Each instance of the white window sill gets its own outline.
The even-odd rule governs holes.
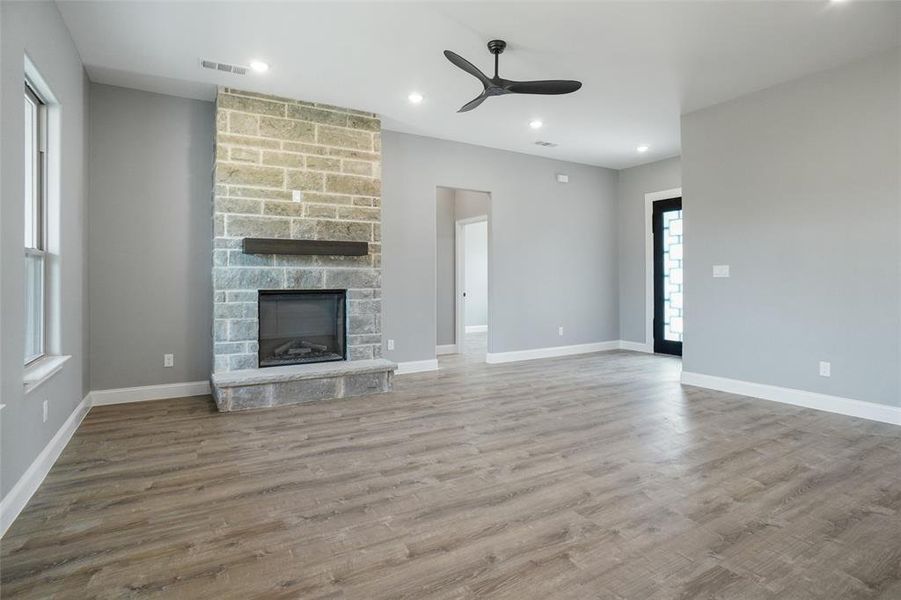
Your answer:
[[[24,376],[24,387],[26,395],[48,380],[55,374],[61,370],[65,362],[71,358],[71,355],[50,355],[45,356],[26,366]]]

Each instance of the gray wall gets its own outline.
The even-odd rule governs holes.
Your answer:
[[[490,211],[490,194],[481,191],[463,190],[459,189],[454,191],[455,209],[455,217],[457,220],[466,219],[488,215]]]
[[[645,194],[681,187],[682,178],[680,157],[677,157],[618,171],[618,227],[620,334],[623,340],[646,343],[646,255]]]
[[[899,140],[901,136],[900,49],[849,66],[826,71],[682,117],[686,273],[684,370],[899,406],[899,343],[901,328],[899,209]],[[713,264],[731,264],[731,279],[712,279]],[[832,362],[832,378],[818,377],[819,360]]]
[[[449,188],[439,187],[436,192],[436,284],[437,344],[442,345],[455,344],[455,191]]]
[[[488,324],[487,310],[488,306],[487,250],[488,242],[488,221],[466,224],[463,231],[464,243],[465,280],[464,285],[466,294],[465,315],[465,326],[480,326]]]
[[[0,199],[0,317],[0,402],[6,405],[0,414],[0,493],[5,496],[88,392],[87,327],[88,321],[85,281],[85,208],[88,177],[87,164],[88,83],[76,49],[54,3],[46,2],[1,2],[0,7],[0,89]],[[59,213],[52,213],[49,240],[54,255],[47,259],[53,280],[59,283],[50,293],[58,299],[59,310],[51,335],[50,352],[72,356],[61,371],[27,396],[23,393],[24,353],[24,204],[24,154],[23,65],[26,52],[59,102],[60,130],[59,167],[49,180],[59,193]],[[42,422],[42,401],[48,401],[48,421]]]
[[[488,191],[491,195],[489,265],[489,352],[499,352],[614,340],[618,339],[618,297],[616,243],[616,171],[487,148],[387,131],[383,133],[383,337],[395,340],[396,349],[385,354],[396,361],[433,359],[436,342],[436,215],[435,188],[439,186]],[[557,184],[555,173],[568,173],[570,184]],[[566,335],[558,337],[557,328],[564,325]]]
[[[89,237],[92,381],[93,390],[203,380],[209,379],[211,361],[212,286],[211,281],[213,140],[215,123],[214,104],[128,89],[94,84],[91,88],[91,190],[89,208]],[[175,353],[175,366],[163,368],[163,353]]]

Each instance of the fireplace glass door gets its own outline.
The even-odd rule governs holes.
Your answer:
[[[266,291],[260,290],[259,295],[259,366],[264,367],[345,360],[346,356],[346,290],[292,290]]]

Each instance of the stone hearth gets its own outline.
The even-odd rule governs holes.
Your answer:
[[[390,391],[393,373],[397,365],[385,359],[333,362],[231,371],[213,375],[212,379],[214,396],[219,410],[225,412],[278,406],[330,399],[350,397]]]

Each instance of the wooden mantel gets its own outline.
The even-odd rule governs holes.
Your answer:
[[[316,255],[349,256],[366,256],[368,252],[368,242],[313,240],[276,239],[267,238],[243,238],[243,253],[248,254]]]

